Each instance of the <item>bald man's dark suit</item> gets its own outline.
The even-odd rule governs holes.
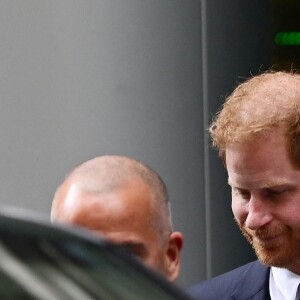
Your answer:
[[[226,273],[211,279],[198,284],[188,289],[188,293],[195,299],[214,300],[270,300],[269,289],[269,280],[270,268],[257,261],[255,261]]]

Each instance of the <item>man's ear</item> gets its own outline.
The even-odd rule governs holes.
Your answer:
[[[172,232],[169,237],[169,239],[166,251],[167,261],[166,270],[167,274],[167,279],[172,282],[176,280],[179,275],[180,269],[180,252],[182,248],[183,244],[183,237],[182,233],[178,232]]]

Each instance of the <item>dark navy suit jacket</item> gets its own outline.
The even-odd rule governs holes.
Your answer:
[[[188,289],[188,293],[195,299],[212,300],[270,300],[269,289],[269,280],[270,268],[257,261],[255,261],[250,263],[226,273],[206,281],[200,283]]]

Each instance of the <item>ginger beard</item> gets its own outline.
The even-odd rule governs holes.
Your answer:
[[[259,260],[265,264],[271,266],[287,268],[294,265],[296,262],[300,263],[300,223],[297,230],[291,228],[287,226],[280,224],[267,228],[255,230],[250,229],[245,227],[244,224],[240,224],[235,218],[235,220],[238,226],[243,234],[252,246]]]

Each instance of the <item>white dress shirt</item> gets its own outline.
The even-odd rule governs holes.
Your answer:
[[[293,273],[286,269],[281,268],[271,267],[269,282],[270,295],[272,300],[295,300],[296,293],[298,286],[300,283],[300,276],[294,273]]]

